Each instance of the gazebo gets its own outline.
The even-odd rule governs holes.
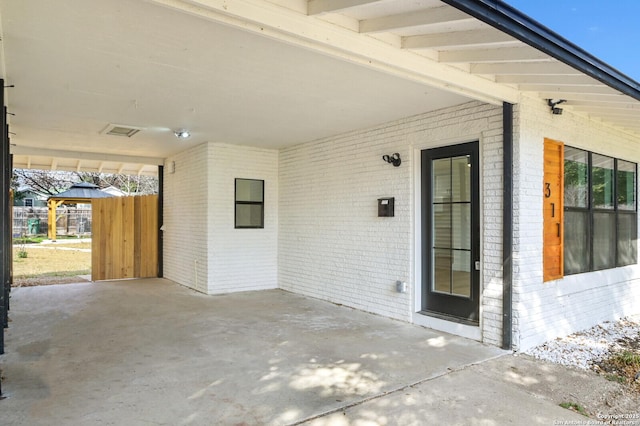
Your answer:
[[[73,185],[66,191],[48,198],[48,238],[55,242],[57,233],[56,226],[57,214],[56,212],[58,207],[63,204],[90,204],[92,199],[97,198],[109,198],[114,196],[110,194],[99,190],[97,185],[86,182],[81,182]]]

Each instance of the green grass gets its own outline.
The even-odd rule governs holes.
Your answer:
[[[606,379],[612,381],[630,385],[640,391],[640,382],[635,379],[636,375],[640,370],[640,352],[632,349],[627,349],[613,354],[608,358],[604,359],[599,365],[602,369]]]
[[[583,415],[584,416],[588,417],[588,414],[585,408],[579,404],[571,402],[565,402],[558,404],[563,408],[568,409],[572,411],[574,411]]]
[[[640,367],[640,354],[629,351],[624,351],[620,353],[615,355],[612,360],[620,364],[627,366]]]
[[[620,383],[622,383],[622,384],[626,382],[626,379],[623,377],[619,375],[615,374],[607,374],[606,376],[605,374],[605,379],[609,381]]]
[[[37,244],[47,239],[46,237],[42,236],[31,236],[27,237],[23,237],[13,238],[13,243],[14,245],[27,244]]]
[[[48,239],[46,235],[29,235],[31,236],[17,237],[13,238],[13,245],[28,244],[38,244],[44,241],[47,241]],[[74,235],[58,235],[56,239],[59,240],[74,239],[78,239],[78,236]],[[87,237],[82,237],[85,238]]]
[[[20,258],[14,255],[13,273],[14,277],[18,278],[22,277],[26,278],[31,277],[48,276],[65,276],[82,275],[90,273],[91,267],[91,253],[87,252],[81,252],[77,250],[58,250],[57,247],[47,248],[32,248],[27,246],[25,250],[27,254],[27,258]]]

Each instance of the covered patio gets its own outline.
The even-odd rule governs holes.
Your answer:
[[[7,123],[1,160],[7,189],[10,167],[158,175],[160,186],[157,227],[159,276],[168,280],[130,281],[17,290],[13,295],[6,357],[1,360],[6,377],[4,408],[15,424],[158,423],[165,424],[296,424],[414,387],[434,396],[420,404],[434,409],[430,424],[452,423],[450,401],[473,400],[459,415],[502,423],[524,423],[509,407],[519,406],[519,413],[553,413],[553,407],[538,412],[528,399],[512,404],[513,388],[487,394],[485,382],[458,381],[455,387],[430,388],[434,380],[503,353],[497,347],[518,351],[622,315],[637,314],[640,274],[637,256],[637,187],[628,191],[627,231],[613,247],[629,247],[630,257],[606,260],[607,271],[595,268],[584,243],[575,250],[588,263],[577,273],[546,280],[541,271],[550,260],[561,266],[564,221],[542,185],[554,178],[553,195],[562,201],[562,163],[558,154],[553,170],[546,170],[546,140],[578,150],[587,158],[607,154],[612,177],[621,163],[632,183],[637,181],[640,84],[503,2],[491,0],[233,0],[106,0],[96,3],[79,0],[0,2]],[[0,313],[8,325],[10,266],[9,233],[3,232]],[[254,227],[238,226],[238,209],[250,207],[261,220]],[[451,171],[432,176],[430,166],[455,162],[462,184],[454,185]],[[236,184],[248,180],[261,190],[247,200]],[[377,203],[394,199],[394,214],[380,215]],[[567,236],[597,235],[586,218],[583,226]],[[465,277],[465,291],[452,289],[454,271]],[[435,254],[446,260],[449,273],[436,274]],[[422,328],[415,324],[468,337],[493,347]],[[382,159],[391,156],[403,159],[397,168]],[[430,235],[438,220],[444,240]],[[551,229],[555,239],[545,246],[544,234]],[[452,194],[459,189],[449,202],[432,194]],[[559,416],[536,416],[548,424]],[[0,211],[9,204],[0,196]]]
[[[3,423],[15,425],[65,424],[292,424],[309,421],[323,424],[349,408],[360,406],[356,418],[369,409],[360,405],[378,401],[379,420],[393,414],[392,398],[406,398],[400,406],[411,413],[410,392],[438,393],[437,398],[417,404],[416,409],[427,410],[434,421],[455,418],[515,421],[526,411],[544,420],[571,417],[571,413],[513,388],[491,383],[491,393],[464,384],[471,372],[466,367],[505,354],[501,350],[472,341],[279,290],[207,296],[162,279],[135,280],[23,288],[13,291],[12,324],[7,333],[8,344],[14,349],[5,355],[6,400],[2,401]],[[507,407],[508,399],[522,396],[517,414]],[[456,414],[445,401],[465,404],[466,410]],[[441,384],[432,382],[446,376]],[[474,393],[475,403],[468,397]]]

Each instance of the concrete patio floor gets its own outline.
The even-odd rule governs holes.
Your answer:
[[[20,288],[13,289],[9,329],[6,333],[6,354],[0,357],[5,400],[0,401],[0,424],[9,425],[165,424],[170,425],[278,425],[306,423],[320,425],[453,424],[552,424],[556,420],[585,419],[498,378],[477,373],[483,362],[506,354],[501,350],[461,338],[278,290],[208,297],[163,279],[136,280]]]

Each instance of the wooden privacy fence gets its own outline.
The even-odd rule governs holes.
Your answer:
[[[102,198],[92,200],[92,281],[127,278],[140,278],[157,277],[158,271],[158,195],[147,196]]]

